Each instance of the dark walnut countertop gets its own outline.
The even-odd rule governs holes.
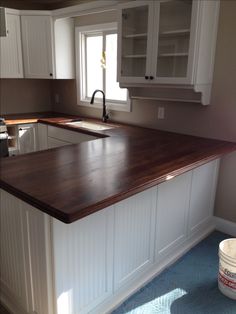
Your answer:
[[[82,132],[95,135],[100,138],[95,140],[9,158],[2,158],[0,164],[0,187],[48,214],[66,223],[70,223],[93,213],[139,192],[165,181],[169,175],[176,176],[217,158],[236,149],[236,143],[213,140],[150,129],[118,124],[112,124],[114,128],[99,132],[82,130]],[[7,124],[41,122],[81,132],[81,130],[64,124],[79,117],[47,113],[5,117]]]

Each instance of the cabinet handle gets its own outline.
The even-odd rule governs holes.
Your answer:
[[[150,76],[150,80],[153,80],[155,78],[152,76]]]
[[[51,78],[53,75],[51,72],[50,74]]]
[[[145,79],[148,80],[149,78],[149,76],[145,76]]]

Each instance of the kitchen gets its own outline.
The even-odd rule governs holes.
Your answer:
[[[222,1],[220,8],[219,27],[217,37],[214,72],[210,105],[206,106],[194,103],[157,100],[154,88],[139,88],[138,91],[131,87],[132,105],[131,111],[116,111],[111,109],[110,123],[123,123],[161,130],[236,142],[235,117],[235,64],[233,56],[235,55],[235,43],[230,38],[234,38],[235,20],[234,22],[235,3],[230,1]],[[97,118],[97,122],[101,123],[101,108],[95,108],[91,106],[77,106],[77,81],[73,79],[66,80],[36,79],[1,79],[1,115],[20,114],[25,118],[25,113],[40,112],[58,112],[78,117]],[[236,156],[234,152],[221,159],[214,215],[217,229],[235,236],[235,160]],[[113,23],[116,15],[109,7],[109,13],[88,14],[87,10],[91,10],[92,3],[82,3],[81,5],[86,17],[77,17],[75,22],[80,28],[89,24]],[[81,152],[88,150],[94,152],[103,140],[89,141],[87,147],[84,143],[78,148],[73,148]],[[33,155],[39,164],[43,153],[53,159],[53,151],[48,151]],[[165,112],[164,119],[158,119],[158,107],[164,108]],[[117,128],[94,133],[98,134],[112,134]],[[117,137],[117,153],[126,143],[120,141]],[[55,135],[50,137],[66,142],[71,142],[62,135],[56,138]],[[24,161],[24,156],[18,156],[7,163],[13,165],[18,158]],[[100,145],[100,150],[108,150],[111,145]],[[5,172],[5,185],[12,174]],[[66,155],[67,148],[62,146],[59,150]],[[66,12],[61,9],[60,14],[70,14],[68,7]],[[42,125],[48,128],[53,126],[44,122]],[[106,219],[110,219],[112,210],[106,215]],[[89,310],[83,309],[78,313],[87,313]],[[85,135],[93,136],[94,132],[88,134],[86,130]],[[136,137],[142,137],[138,130]],[[34,177],[28,176],[37,184]],[[64,219],[76,219],[68,216]],[[154,99],[149,99],[151,92]],[[153,189],[148,192],[153,196]],[[77,6],[72,10],[80,10]],[[102,11],[97,7],[94,11]],[[25,188],[17,186],[21,191]],[[148,150],[145,155],[148,160]],[[100,209],[106,207],[100,204]],[[117,197],[116,202],[122,200]],[[76,143],[72,138],[71,143]],[[12,180],[17,180],[13,175]],[[107,207],[113,203],[107,203]],[[126,134],[127,140],[130,135]],[[104,1],[100,2],[104,6]],[[111,1],[107,1],[110,6]],[[48,132],[53,132],[53,128]],[[150,138],[150,143],[154,143]],[[172,90],[171,95],[175,94]],[[152,215],[152,209],[149,214]],[[130,195],[126,194],[125,198]],[[34,206],[38,205],[30,203]]]

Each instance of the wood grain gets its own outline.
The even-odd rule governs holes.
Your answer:
[[[50,215],[66,223],[70,223],[144,190],[167,180],[169,175],[176,176],[217,158],[223,155],[236,150],[236,143],[213,140],[161,131],[118,124],[113,124],[114,128],[96,134],[102,138],[96,140],[10,158],[1,159],[0,166],[1,177],[0,182],[0,187]],[[68,128],[64,123],[69,120],[67,116],[62,117],[58,114],[58,117],[40,119],[41,122]]]

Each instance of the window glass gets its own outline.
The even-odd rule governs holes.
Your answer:
[[[86,36],[86,49],[85,47],[86,55],[86,95],[87,97],[91,97],[95,89],[103,89],[103,70],[101,66],[101,60],[103,45],[103,39],[102,35],[98,36]]]

